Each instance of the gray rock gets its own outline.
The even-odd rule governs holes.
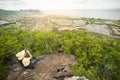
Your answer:
[[[89,80],[84,76],[81,77],[77,76],[73,76],[71,77],[66,78],[63,80]]]
[[[11,66],[11,73],[10,71],[8,78],[7,76],[7,80],[16,80],[23,70],[23,67],[19,64],[15,64]]]

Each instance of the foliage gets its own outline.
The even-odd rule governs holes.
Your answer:
[[[120,76],[120,57],[119,59],[120,53],[120,40],[102,35],[97,34],[93,33],[89,33],[85,31],[81,30],[75,31],[63,31],[59,32],[47,31],[37,31],[33,32],[22,30],[9,30],[0,29],[0,43],[1,41],[0,48],[0,80],[5,79],[7,75],[3,75],[3,74],[7,68],[7,65],[5,65],[5,62],[7,58],[11,55],[15,55],[15,54],[23,49],[29,49],[32,54],[36,56],[38,56],[47,52],[54,52],[56,51],[58,47],[62,49],[64,53],[68,54],[72,54],[76,56],[77,63],[73,65],[72,66],[74,70],[74,74],[77,75],[81,76],[85,76],[90,79],[93,80],[103,80],[101,79],[108,80],[116,80],[120,79],[119,74]],[[60,47],[58,46],[61,45]]]
[[[5,72],[3,71],[7,69],[7,65],[5,64],[7,59],[8,59],[9,56],[14,55],[18,52],[24,49],[26,49],[30,50],[30,51],[34,56],[38,56],[46,52],[52,52],[56,50],[56,48],[58,41],[56,34],[53,32],[33,32],[22,30],[17,30],[17,29],[14,31],[7,29],[3,30],[5,29],[1,29],[0,32],[0,43],[1,41],[0,48],[0,76],[2,76],[0,80],[6,78],[6,76],[2,74]]]
[[[50,52],[54,52],[56,49],[56,47],[58,43],[58,39],[57,35],[53,32],[47,31],[49,32],[35,31],[37,32],[32,32],[32,33],[34,37],[34,44],[29,48],[33,50],[33,52],[38,51],[38,52],[44,54],[42,53]]]
[[[76,56],[77,64],[73,65],[72,64],[74,71],[75,75],[84,76],[85,76],[92,80],[118,80],[120,77],[119,78],[120,73],[119,66],[120,68],[120,64],[118,64],[120,61],[119,57],[120,55],[120,43],[119,39],[116,39],[101,35],[96,34],[94,33],[90,33],[82,31],[63,31],[59,33],[61,34],[61,35],[60,39],[62,43],[62,48],[64,52],[65,53],[74,54]]]

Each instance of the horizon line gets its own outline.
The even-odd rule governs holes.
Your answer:
[[[4,9],[0,8],[0,10],[13,11],[28,10],[42,10],[40,11],[44,10],[42,11],[46,10],[44,11],[49,10],[120,10],[120,8],[113,8],[109,9],[111,8],[107,9],[41,9],[33,8],[35,9],[31,8],[21,9]]]

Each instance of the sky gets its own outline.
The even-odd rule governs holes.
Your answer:
[[[0,9],[13,10],[28,9],[33,9],[48,10],[59,10],[63,9],[61,10],[66,9],[117,9],[119,8],[120,10],[120,0],[0,0]]]

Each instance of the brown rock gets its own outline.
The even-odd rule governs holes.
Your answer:
[[[73,73],[70,67],[70,63],[71,64],[75,63],[75,57],[73,55],[69,55],[60,53],[56,54],[54,54],[44,55],[44,58],[36,64],[34,69],[24,69],[26,70],[20,69],[23,71],[19,71],[19,70],[15,72],[13,71],[12,70],[12,74],[9,75],[7,80],[65,80],[63,79],[67,76],[68,77],[72,75],[73,75]],[[14,77],[15,75],[17,77]],[[13,74],[14,76],[12,76]]]

